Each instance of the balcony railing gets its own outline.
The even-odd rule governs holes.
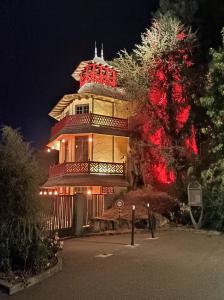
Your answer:
[[[111,175],[120,175],[125,176],[125,163],[115,163],[101,162],[90,161],[86,162],[68,162],[52,166],[50,166],[49,173],[49,177],[54,177],[66,175],[86,174],[90,174]]]
[[[101,115],[89,113],[90,114],[81,114],[69,115],[65,117],[54,125],[51,130],[51,136],[52,136],[56,135],[59,131],[65,128],[68,129],[73,127],[76,126],[76,127],[81,126],[90,126],[105,127],[113,129],[126,130],[128,130],[128,120],[126,119],[119,118]]]

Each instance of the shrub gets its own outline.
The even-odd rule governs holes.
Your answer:
[[[0,271],[9,272],[15,271],[38,272],[45,268],[49,262],[55,255],[59,241],[55,244],[56,248],[51,245],[51,241],[45,237],[41,225],[40,211],[39,202],[40,204],[38,193],[41,180],[37,161],[29,144],[23,141],[22,137],[19,132],[9,127],[3,127],[0,145],[0,237]]]

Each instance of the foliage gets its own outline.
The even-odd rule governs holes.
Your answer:
[[[190,26],[197,31],[197,34],[200,46],[200,55],[203,60],[207,62],[208,60],[208,52],[210,47],[215,47],[219,46],[221,41],[219,37],[219,33],[223,25],[224,4],[223,0],[212,0],[214,1],[206,0],[159,0],[160,6],[159,11],[163,13],[170,12],[175,16],[179,18],[184,24]]]
[[[208,170],[202,172],[202,181],[204,189],[203,197],[204,203],[204,226],[215,230],[224,231],[224,159],[220,159],[215,163],[211,164]]]
[[[205,109],[207,117],[203,127],[200,129],[206,143],[206,162],[207,166],[201,175],[204,188],[205,210],[204,225],[219,230],[224,230],[224,100],[223,102],[224,96],[224,28],[222,32],[223,43],[222,47],[218,50],[211,49],[210,53],[212,58],[209,66],[209,70],[207,78],[205,94],[204,96],[200,98],[200,104]]]
[[[165,13],[169,11],[179,18],[186,24],[191,24],[195,16],[195,14],[198,10],[198,0],[160,0],[160,12]]]
[[[217,51],[211,48],[210,54],[211,52],[212,59],[209,66],[209,71],[207,79],[206,89],[204,97],[201,97],[200,102],[201,106],[205,108],[207,116],[207,121],[202,129],[202,133],[206,136],[208,141],[207,146],[211,155],[212,159],[216,159],[220,157],[224,157],[224,100],[223,102],[224,94],[224,30],[222,31],[223,41],[223,46]]]
[[[18,270],[23,271],[29,270],[36,272],[45,267],[51,255],[52,251],[48,246],[43,235],[40,219],[38,191],[41,180],[37,161],[29,144],[24,142],[19,132],[7,126],[2,128],[2,135],[0,145],[0,236],[0,270],[7,272]]]
[[[157,180],[160,183],[173,183],[176,175],[174,173],[185,168],[186,148],[189,153],[197,153],[197,148],[195,143],[194,130],[190,123],[190,103],[194,95],[193,74],[192,52],[195,46],[195,35],[177,19],[169,14],[160,15],[154,19],[151,26],[146,32],[141,35],[141,43],[135,46],[132,53],[128,54],[126,50],[122,51],[119,56],[114,62],[120,71],[119,76],[119,83],[124,86],[129,98],[137,102],[133,120],[135,133],[132,138],[131,147],[132,155],[136,156],[135,163],[140,164],[140,168],[135,167],[132,169],[140,169],[143,176],[144,183],[147,184],[153,180]]]

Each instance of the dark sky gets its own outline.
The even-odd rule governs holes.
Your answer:
[[[0,0],[0,39],[1,43],[0,50],[0,124],[6,124],[16,128],[20,128],[26,140],[33,142],[34,147],[42,147],[48,140],[51,126],[54,122],[47,114],[64,94],[72,93],[77,91],[78,85],[70,75],[81,61],[93,58],[95,39],[99,45],[103,41],[105,58],[110,59],[114,57],[119,50],[125,48],[130,50],[134,44],[140,40],[140,34],[149,25],[152,12],[156,10],[158,5],[158,0],[63,0]]]

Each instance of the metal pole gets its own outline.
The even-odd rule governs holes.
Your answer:
[[[148,227],[149,233],[151,231],[151,227],[150,214],[150,208],[149,210],[150,205],[151,204],[147,203],[148,217]]]
[[[134,230],[135,216],[135,205],[133,205],[132,208],[132,228],[131,241],[131,245],[134,246]]]
[[[119,208],[119,229],[120,227],[120,220],[121,208]]]
[[[154,216],[152,211],[151,209],[150,216],[150,221],[151,233],[151,237],[154,238],[155,238],[154,231]]]

